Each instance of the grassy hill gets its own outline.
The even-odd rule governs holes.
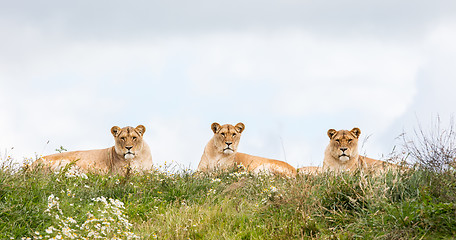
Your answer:
[[[94,239],[98,238],[129,239],[437,239],[453,239],[456,234],[456,174],[452,171],[411,170],[404,172],[391,172],[378,176],[371,176],[360,173],[305,175],[292,179],[263,175],[258,176],[240,172],[223,172],[211,175],[203,175],[184,170],[168,172],[169,166],[146,174],[126,177],[89,174],[79,174],[69,169],[56,173],[45,173],[38,171],[15,170],[5,163],[0,170],[0,239],[60,239]]]

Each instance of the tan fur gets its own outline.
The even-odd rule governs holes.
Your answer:
[[[282,161],[259,157],[237,152],[238,145],[240,140],[241,134],[245,128],[244,123],[239,123],[234,126],[229,124],[221,125],[217,123],[213,123],[211,126],[214,135],[207,144],[205,148],[198,167],[198,171],[207,172],[230,169],[237,167],[241,165],[248,171],[256,173],[263,172],[267,172],[289,176],[296,176],[296,169],[287,163]]]
[[[326,149],[325,152],[323,164],[323,169],[333,171],[351,171],[359,169],[378,172],[395,166],[396,165],[381,161],[358,155],[358,141],[361,131],[358,127],[351,130],[341,130],[337,131],[333,129],[329,129],[327,133],[330,140],[329,144]]]
[[[123,174],[130,170],[137,171],[148,170],[152,169],[152,159],[149,146],[143,139],[143,135],[145,131],[144,125],[140,125],[135,128],[131,127],[125,127],[121,129],[117,126],[111,127],[111,132],[115,140],[115,145],[111,148],[82,151],[76,151],[60,153],[46,156],[39,159],[33,163],[32,168],[41,165],[55,171],[59,170],[68,164],[73,163],[80,170],[84,172],[94,172],[106,174],[108,173],[119,174]]]

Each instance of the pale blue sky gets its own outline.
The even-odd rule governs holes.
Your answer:
[[[329,128],[343,129],[362,128],[361,139],[370,136],[361,151],[374,158],[380,158],[401,142],[395,138],[405,130],[411,130],[420,121],[424,125],[438,114],[446,120],[455,112],[456,63],[456,2],[452,1],[227,1],[89,1],[66,2],[58,1],[0,1],[0,147],[2,154],[6,150],[17,159],[53,153],[61,145],[70,150],[105,148],[114,144],[109,129],[114,125],[122,126],[142,124],[146,126],[145,138],[151,147],[154,163],[174,161],[195,170],[205,145],[212,135],[210,128],[212,122],[235,124],[242,121],[246,125],[239,151],[289,161],[293,166],[320,165],[328,140],[326,132]]]

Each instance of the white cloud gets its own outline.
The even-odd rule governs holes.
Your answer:
[[[72,150],[109,147],[113,142],[109,130],[112,125],[144,124],[147,128],[146,138],[149,142],[155,162],[174,161],[196,168],[204,146],[212,135],[208,126],[214,121],[233,124],[239,121],[247,123],[248,130],[243,135],[241,151],[271,158],[284,159],[283,143],[287,160],[295,166],[317,165],[327,142],[326,132],[327,128],[343,128],[362,127],[364,137],[371,134],[380,135],[401,116],[419,109],[426,111],[439,103],[438,111],[452,109],[453,103],[449,97],[453,91],[455,46],[454,24],[429,25],[430,35],[413,34],[405,38],[396,38],[391,35],[378,38],[384,31],[370,36],[364,32],[328,35],[317,31],[315,26],[307,28],[297,24],[287,24],[272,28],[262,27],[238,30],[227,28],[216,30],[143,37],[104,38],[97,35],[76,37],[57,27],[45,27],[28,22],[14,21],[7,23],[0,20],[0,29],[11,38],[1,39],[0,74],[0,103],[3,107],[0,119],[0,148],[15,146],[18,157],[41,151],[48,139],[54,145],[46,147],[44,153],[50,153],[61,144]],[[382,152],[386,144],[372,138],[366,149],[368,154]],[[420,95],[424,91],[432,94]]]
[[[236,33],[210,34],[148,42],[120,42],[108,44],[95,42],[74,43],[70,41],[57,47],[50,47],[45,44],[37,44],[50,51],[45,54],[41,51],[33,54],[31,58],[19,65],[13,63],[13,67],[20,67],[26,71],[19,74],[7,71],[0,72],[7,79],[15,80],[11,88],[20,96],[14,104],[16,117],[22,121],[12,124],[22,129],[10,134],[20,134],[14,144],[25,145],[26,153],[38,150],[48,138],[58,145],[68,145],[71,150],[106,147],[108,141],[112,144],[109,127],[125,122],[143,123],[150,120],[150,143],[156,162],[174,160],[196,168],[202,149],[209,138],[204,137],[208,131],[205,126],[211,124],[211,108],[220,112],[218,121],[222,122],[225,116],[238,116],[238,121],[248,121],[254,124],[262,124],[263,128],[249,127],[250,131],[243,141],[245,152],[272,158],[283,159],[284,153],[274,127],[263,127],[272,123],[270,116],[279,116],[279,122],[288,122],[287,118],[298,119],[321,114],[342,114],[346,111],[360,111],[368,115],[367,120],[381,119],[377,126],[387,126],[396,116],[401,114],[413,95],[414,76],[420,60],[409,47],[384,45],[372,39],[368,39],[354,43],[346,39],[336,41],[319,39],[314,35],[297,30],[287,30],[270,33]],[[320,154],[311,151],[317,143],[309,143],[312,135],[306,136],[304,128],[295,133],[289,131],[283,134],[288,160],[296,165],[305,165],[306,157],[309,164],[314,164]],[[176,105],[186,106],[188,99],[179,94],[179,86],[174,86],[174,80],[180,84],[190,79],[193,91],[190,97],[191,101],[204,107],[197,107],[194,116],[202,115],[188,122],[189,114],[173,111],[171,102],[155,102],[153,95],[172,95]],[[138,77],[137,72],[147,74],[154,79],[163,79],[159,86],[146,81],[135,81],[142,83],[140,87],[132,86],[130,77]],[[36,93],[30,88],[20,88],[21,83],[38,84],[31,80],[37,77],[43,81],[43,87]],[[167,74],[169,66],[177,66],[183,80]],[[60,79],[64,78],[72,75],[69,82],[60,87]],[[95,135],[92,140],[86,140],[87,131]],[[34,118],[34,127],[30,126],[27,119]],[[176,92],[164,92],[160,89],[176,89]],[[27,140],[30,134],[36,137],[32,140]],[[134,111],[147,111],[138,115]],[[54,147],[49,147],[46,152],[53,151]],[[339,91],[348,91],[339,96]]]
[[[206,144],[212,136],[212,133],[209,127],[203,124],[200,119],[194,116],[191,116],[183,118],[165,118],[158,116],[147,121],[146,127],[145,139],[148,143],[151,149],[154,164],[159,165],[163,165],[166,161],[168,164],[172,162],[177,163],[181,166],[196,169]]]
[[[205,36],[195,42],[200,44],[188,48],[198,52],[198,59],[189,68],[189,75],[199,90],[215,98],[221,89],[227,92],[235,92],[247,85],[251,87],[252,94],[260,95],[266,85],[274,88],[274,95],[268,96],[266,104],[272,104],[274,113],[283,116],[309,116],[317,114],[342,114],[348,110],[361,111],[371,115],[373,119],[380,119],[384,128],[393,120],[402,114],[411,102],[415,93],[415,81],[417,72],[423,61],[417,45],[400,45],[382,42],[375,39],[321,39],[312,34],[296,30],[288,30],[272,33],[220,34]],[[214,84],[214,79],[223,79],[225,84]]]

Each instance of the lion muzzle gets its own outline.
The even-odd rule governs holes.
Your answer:
[[[128,152],[124,154],[124,158],[128,160],[129,159],[131,159],[135,157],[135,154],[134,153],[129,151],[130,152]]]
[[[232,142],[225,142],[226,146],[227,147],[223,149],[223,152],[226,154],[230,154],[234,153],[234,149],[232,149]]]
[[[344,155],[340,155],[339,158],[340,161],[345,162],[350,160],[350,157],[348,155],[342,154]]]
[[[343,148],[340,148],[341,154],[339,156],[339,160],[343,162],[349,161],[350,160],[350,156],[346,154],[345,150],[346,151],[349,149],[345,147],[341,147]]]
[[[228,147],[228,148],[223,149],[223,152],[226,154],[230,154],[234,153],[234,150]]]

